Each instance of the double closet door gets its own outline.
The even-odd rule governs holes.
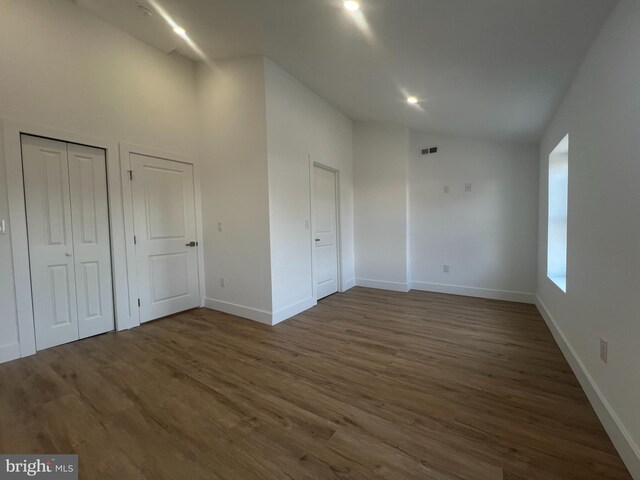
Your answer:
[[[37,350],[43,349],[113,330],[114,321],[105,150],[31,136],[22,135],[23,168],[34,316]]]

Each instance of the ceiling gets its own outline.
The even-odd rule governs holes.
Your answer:
[[[197,60],[202,54],[210,60],[256,54],[268,56],[348,116],[357,120],[391,121],[422,131],[529,142],[537,141],[569,85],[587,50],[618,0],[362,0],[362,10],[354,15],[346,11],[338,0],[74,0],[79,4],[121,29],[166,52],[175,50]],[[197,53],[166,24],[160,9],[184,28],[201,52]],[[421,100],[418,106],[410,106],[405,102],[406,95],[415,95]],[[147,5],[153,14],[147,17],[141,14],[137,4]]]

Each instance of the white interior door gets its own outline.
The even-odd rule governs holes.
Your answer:
[[[144,322],[199,306],[198,255],[197,248],[193,165],[143,155],[131,154],[132,188],[134,211],[134,227],[136,239],[136,261],[140,302],[140,321]]]
[[[336,172],[314,165],[314,184],[315,206],[314,232],[315,266],[314,272],[317,295],[317,299],[321,299],[338,291],[338,260],[337,237],[337,183]]]
[[[76,297],[76,286],[73,253],[73,239],[68,168],[67,143],[27,136],[22,136],[23,164],[33,302],[36,339],[36,345],[39,350],[79,339]]]
[[[113,330],[114,324],[110,245],[109,220],[105,150],[73,144],[67,144],[69,177],[76,286],[79,338],[84,338]]]

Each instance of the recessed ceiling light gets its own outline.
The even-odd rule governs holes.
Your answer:
[[[182,37],[186,37],[186,33],[185,29],[179,26],[175,26],[173,29],[173,31],[177,34]]]
[[[344,7],[348,10],[353,12],[359,10],[360,8],[360,4],[358,1],[354,0],[348,0],[344,1]]]
[[[419,101],[417,97],[413,96],[409,96],[408,98],[407,96],[407,103],[413,105],[417,104]]]

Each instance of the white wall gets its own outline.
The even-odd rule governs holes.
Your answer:
[[[272,288],[274,319],[276,321],[305,309],[314,304],[312,287],[311,230],[305,228],[305,222],[311,220],[310,189],[310,160],[339,170],[340,192],[340,230],[342,291],[353,285],[354,273],[353,204],[353,128],[350,120],[312,92],[271,60],[265,59],[268,158]]]
[[[8,227],[6,234],[0,234],[0,362],[19,356],[18,330],[12,256],[10,237]],[[5,224],[9,227],[9,213],[5,166],[0,153],[0,221],[5,220]],[[2,135],[0,135],[0,152],[4,152]]]
[[[413,288],[434,291],[533,302],[536,284],[538,167],[538,146],[416,133],[411,133],[411,156],[409,172],[411,215],[411,259]],[[438,154],[421,156],[418,150],[428,146],[439,146]],[[442,271],[445,264],[450,266],[449,274]],[[466,183],[471,183],[471,192],[465,192]],[[444,186],[449,186],[449,193],[444,193]]]
[[[0,91],[2,95],[0,117],[131,143],[135,143],[194,156],[196,152],[195,64],[179,55],[166,55],[120,31],[66,0],[0,0]]]
[[[195,68],[194,63],[179,56],[168,56],[117,30],[66,0],[0,0],[0,118],[57,129],[104,139],[148,146],[193,156],[197,153],[196,129]],[[11,345],[17,342],[13,281],[9,242],[9,234],[0,236],[0,264],[2,268],[0,283],[0,345]],[[4,174],[0,173],[0,219],[6,217],[7,190]],[[4,159],[0,148],[0,172],[5,171]]]
[[[356,122],[354,128],[354,162],[356,269],[356,284],[369,287],[405,291],[409,290],[410,276],[408,265],[408,220],[408,188],[407,175],[410,139],[410,133],[407,128],[395,125],[369,122]]]
[[[640,365],[638,359],[640,340],[640,187],[640,163],[638,144],[640,129],[640,57],[637,52],[640,41],[640,1],[624,0],[618,6],[589,52],[560,108],[548,128],[541,143],[540,160],[540,207],[538,292],[540,305],[606,428],[635,478],[640,478]],[[548,155],[568,132],[570,136],[568,220],[568,262],[566,295],[546,277]],[[609,342],[608,365],[599,359],[599,344],[601,336]]]
[[[202,174],[203,227],[204,233],[206,301],[207,306],[270,324],[272,308],[269,217],[265,76],[263,57],[247,57],[217,62],[215,68],[202,64],[198,66],[198,100],[200,113]],[[221,287],[220,278],[225,278],[225,287]],[[222,232],[218,231],[218,222],[222,223]]]

